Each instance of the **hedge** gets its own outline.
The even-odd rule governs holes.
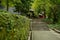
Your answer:
[[[29,27],[29,23],[30,23],[29,19],[23,16],[15,14],[8,13],[4,12],[0,12],[0,40],[27,40],[28,39]]]

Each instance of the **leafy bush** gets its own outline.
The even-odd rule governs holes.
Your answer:
[[[0,12],[0,40],[27,40],[28,39],[29,27],[29,19],[25,17],[20,15],[12,14],[4,12]]]
[[[60,30],[60,24],[56,23],[58,24],[48,24],[48,27],[54,29]]]
[[[53,20],[51,19],[45,18],[47,19],[42,20],[45,22],[49,24],[53,23]]]

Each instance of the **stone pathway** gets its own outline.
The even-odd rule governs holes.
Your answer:
[[[32,40],[60,40],[60,33],[59,35],[54,32],[55,31],[52,31],[48,28],[46,23],[36,20],[31,22],[32,24],[31,23],[32,27]]]
[[[32,40],[60,40],[60,38],[56,35],[54,34],[50,31],[32,31]]]

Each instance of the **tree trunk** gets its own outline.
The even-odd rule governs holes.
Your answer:
[[[10,1],[6,0],[7,8],[7,12],[9,9],[9,2]]]

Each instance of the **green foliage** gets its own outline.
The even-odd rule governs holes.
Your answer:
[[[31,4],[32,0],[19,0],[19,2],[15,1],[15,7],[17,12],[26,13],[28,13],[31,6]]]
[[[48,24],[52,24],[53,20],[52,18],[48,19],[47,17],[46,19],[42,20]]]
[[[40,15],[38,14],[44,12],[44,13],[47,19],[48,17],[49,21],[51,18],[53,21],[53,23],[55,23],[59,21],[60,19],[60,15],[59,17],[60,13],[60,0],[35,0],[33,4],[32,5],[32,9],[34,10],[35,14]]]
[[[42,0],[35,0],[33,4],[32,5],[32,9],[38,13],[41,11],[43,4],[44,4]]]
[[[29,27],[29,23],[30,23],[28,18],[27,18],[24,16],[13,14],[5,12],[0,12],[0,40],[27,40],[28,39]]]
[[[37,16],[38,16],[41,10],[42,9],[41,4],[43,4],[41,0],[34,0],[34,3],[32,4],[32,8],[34,11],[34,15]]]
[[[14,4],[14,0],[8,0],[8,2],[9,6],[13,6]],[[6,6],[7,2],[6,4],[7,0],[2,0],[1,2],[3,3],[0,3],[4,6]]]
[[[60,24],[49,24],[48,27],[52,29],[55,29],[60,30]]]
[[[52,6],[50,0],[35,0],[33,4],[32,3],[32,8],[35,12],[35,14],[36,12],[38,16],[39,14],[40,13],[45,12],[46,16],[47,14],[47,17],[50,12],[50,7]]]

